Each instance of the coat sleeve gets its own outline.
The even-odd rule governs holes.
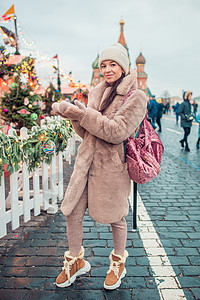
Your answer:
[[[122,142],[130,136],[136,130],[143,119],[145,115],[147,107],[147,99],[145,94],[141,91],[137,91],[137,93],[135,93],[129,97],[125,104],[124,103],[112,119],[110,119],[106,116],[104,116],[99,112],[92,108],[88,107],[83,117],[80,121],[80,125],[93,135],[110,143],[114,144],[118,144]]]
[[[79,121],[75,120],[71,120],[71,121],[73,128],[78,135],[83,139],[84,137],[84,135],[86,131],[82,126],[81,127]]]
[[[185,114],[184,111],[185,105],[184,107],[184,102],[180,104],[182,105],[179,106],[179,108],[178,112],[182,119],[185,120],[186,120]]]

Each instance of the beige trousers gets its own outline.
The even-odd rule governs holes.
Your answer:
[[[69,245],[70,254],[73,256],[77,256],[79,253],[82,245],[83,231],[83,219],[85,212],[87,208],[87,186],[79,202],[75,208],[69,216],[66,216],[67,227],[68,247]],[[127,225],[124,216],[121,220],[115,223],[111,223],[112,233],[113,237],[114,251],[117,254],[123,256],[126,245],[127,235]]]

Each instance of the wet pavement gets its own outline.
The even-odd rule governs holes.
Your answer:
[[[37,217],[32,217],[31,221],[25,223],[21,222],[21,227],[10,233],[0,240],[0,252],[1,256],[0,263],[1,274],[0,287],[0,299],[6,300],[19,299],[106,299],[150,299],[154,300],[159,299],[169,300],[184,299],[200,299],[200,151],[196,147],[198,125],[194,124],[189,139],[190,153],[181,148],[179,141],[183,135],[182,129],[176,124],[174,115],[165,115],[162,120],[163,132],[159,134],[165,146],[165,150],[162,162],[162,171],[157,178],[146,184],[138,186],[139,193],[138,200],[138,230],[132,231],[132,209],[127,217],[128,231],[127,249],[129,253],[126,265],[127,269],[127,274],[118,290],[114,291],[105,291],[103,287],[104,280],[109,266],[109,255],[113,248],[111,226],[97,223],[86,214],[84,218],[84,240],[83,245],[86,250],[86,259],[90,262],[92,267],[90,273],[77,279],[73,285],[67,288],[57,288],[54,283],[62,267],[63,255],[67,248],[67,242],[65,218],[60,211],[54,215],[48,215],[44,211]],[[74,158],[71,165],[64,163],[64,184],[66,189],[73,168]]]

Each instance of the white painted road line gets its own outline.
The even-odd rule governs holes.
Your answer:
[[[138,228],[139,234],[143,243],[144,249],[147,255],[145,256],[148,258],[149,262],[153,275],[152,281],[155,280],[159,294],[161,300],[180,300],[187,299],[182,289],[178,279],[170,262],[168,258],[164,248],[155,229],[148,213],[138,192],[137,198],[138,204]],[[130,203],[133,211],[133,185],[132,183],[131,192],[129,199]]]
[[[183,135],[183,133],[172,129],[170,128],[165,128],[169,131],[174,132],[178,134]]]

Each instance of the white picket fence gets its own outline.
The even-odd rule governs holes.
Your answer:
[[[42,165],[33,172],[29,172],[26,163],[23,163],[22,168],[17,172],[10,175],[10,190],[8,196],[5,195],[5,184],[4,173],[2,176],[0,190],[0,238],[4,237],[7,233],[7,225],[10,221],[12,225],[12,230],[14,230],[20,226],[20,216],[23,216],[23,221],[26,222],[31,219],[31,210],[33,210],[34,216],[40,215],[41,209],[48,211],[46,212],[54,215],[58,210],[57,199],[62,200],[63,198],[63,158],[71,164],[71,156],[75,154],[75,140],[79,138],[74,134],[68,141],[68,145],[65,151],[53,156],[51,165],[48,165],[44,162],[40,164]],[[26,138],[27,128],[22,128],[20,132],[23,138]],[[10,129],[9,135],[13,135],[13,129]],[[32,189],[30,189],[30,180],[32,177]]]

